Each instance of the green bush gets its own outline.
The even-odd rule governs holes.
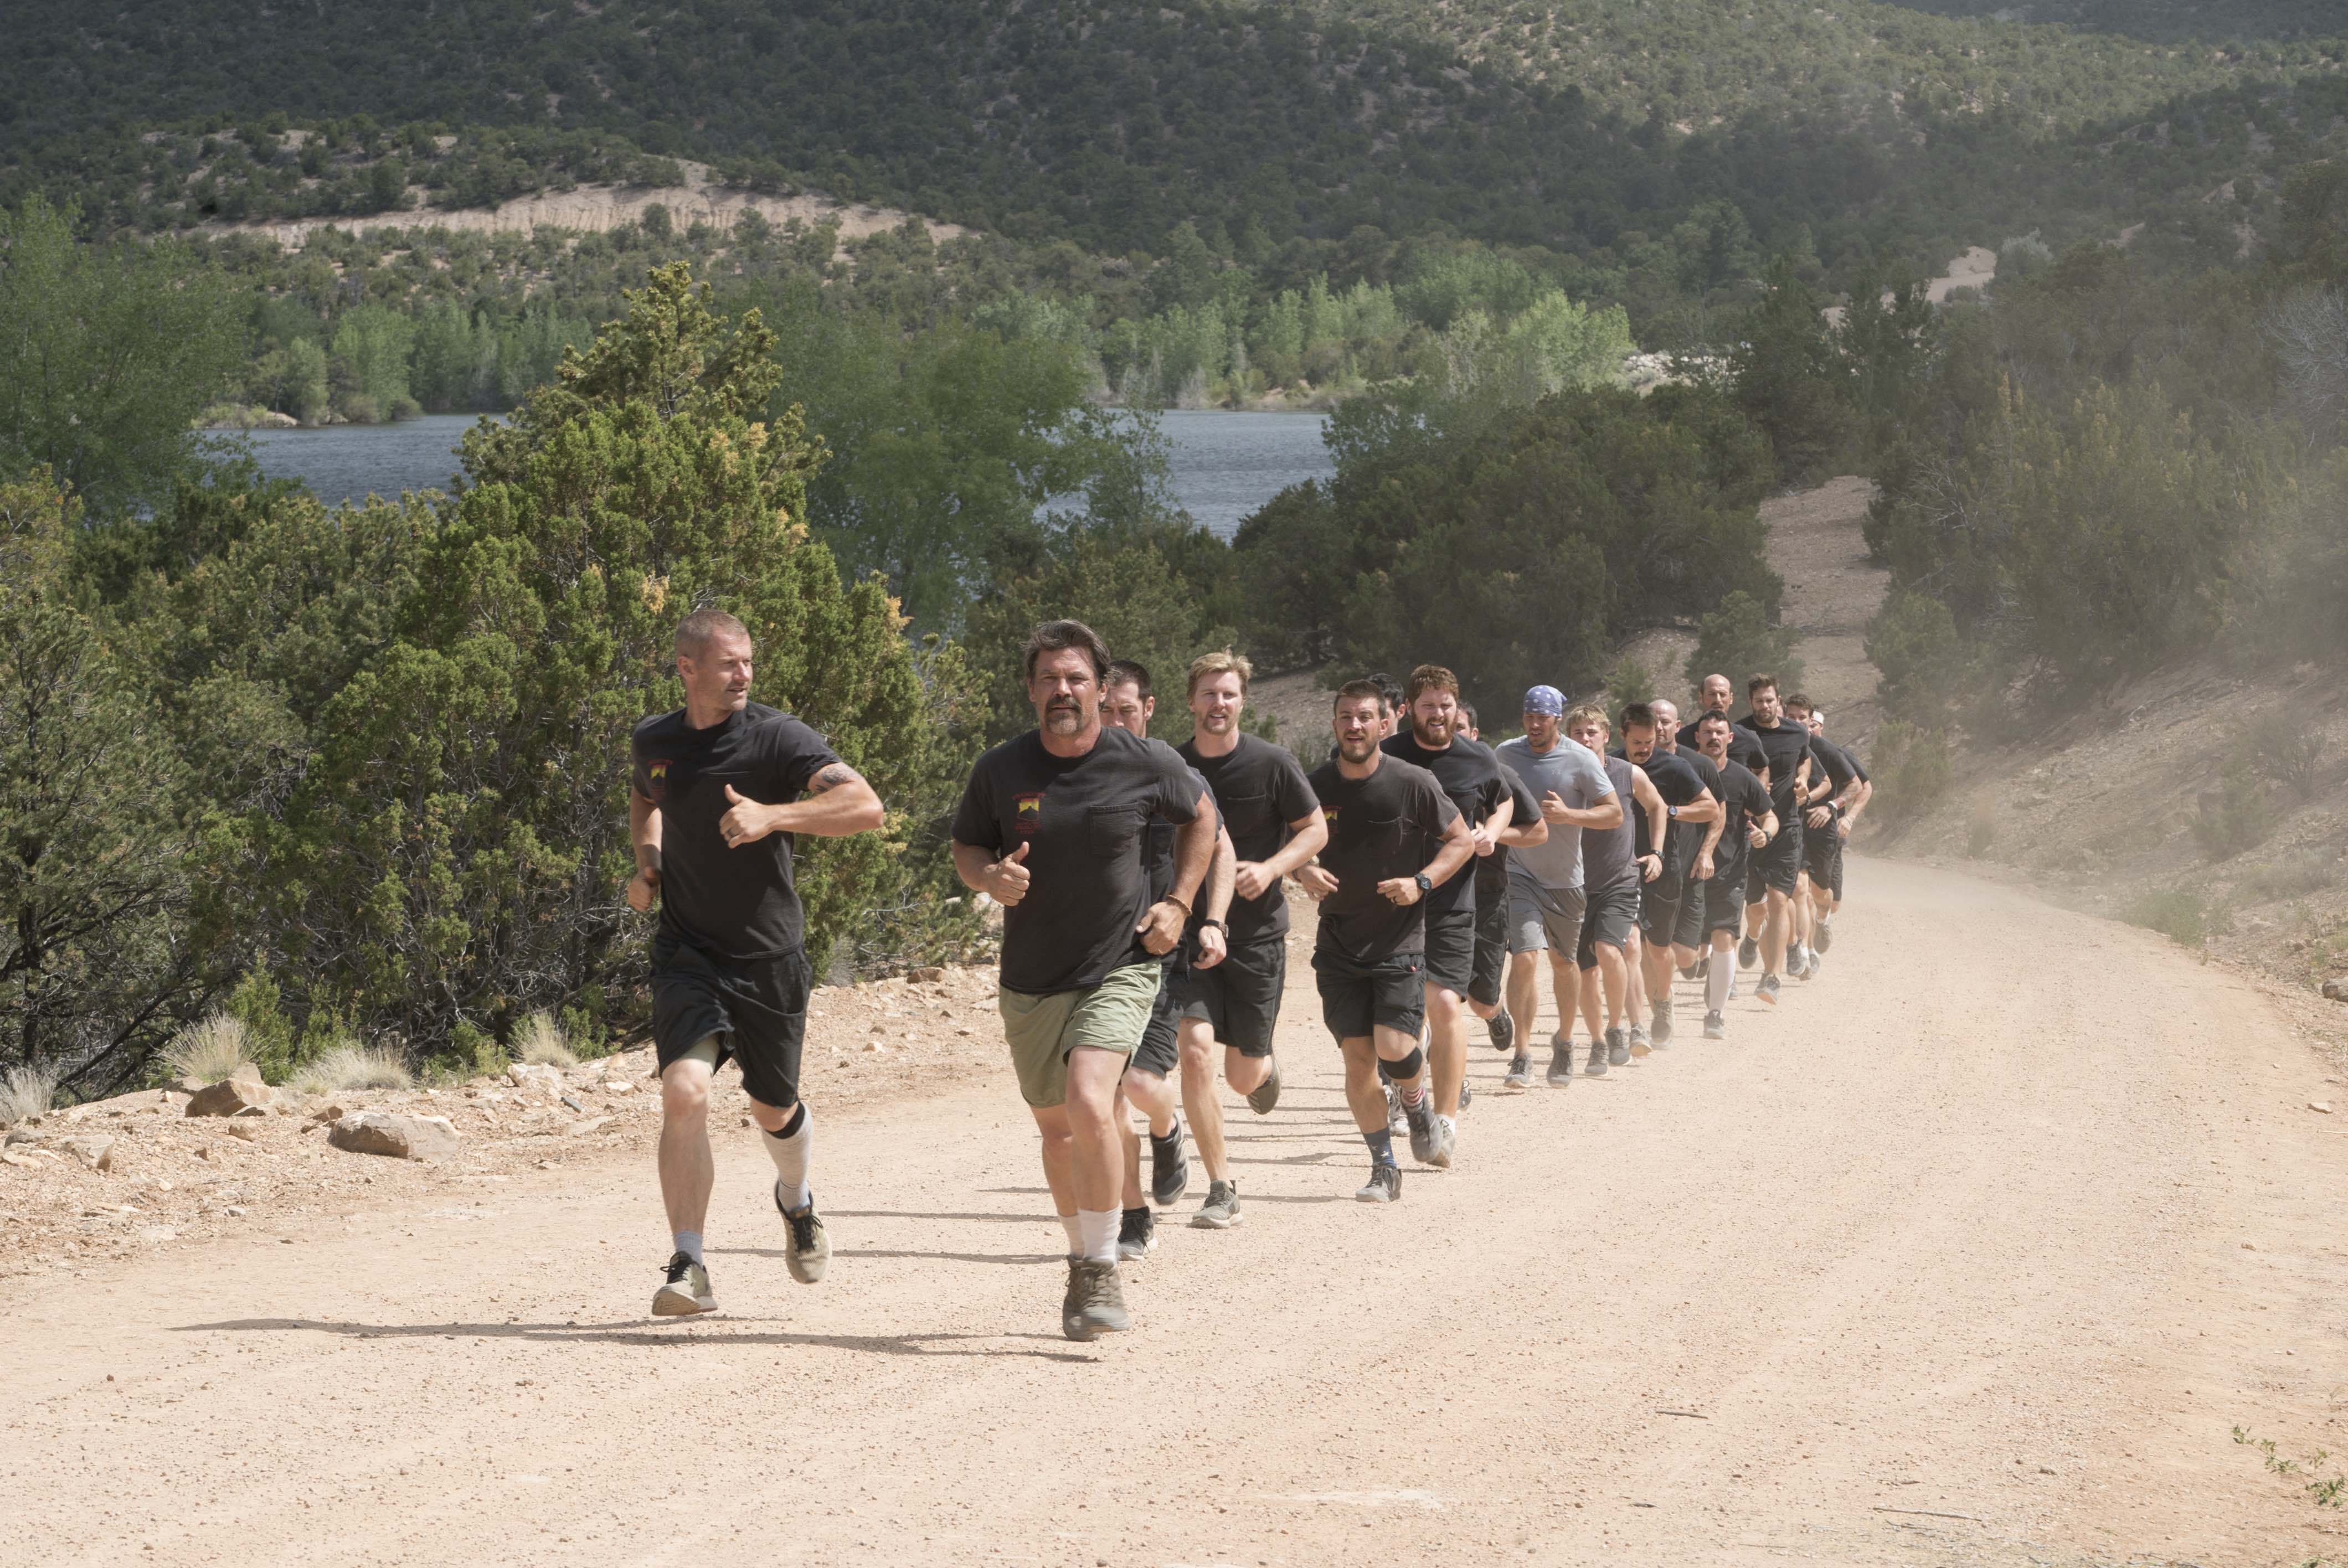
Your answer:
[[[2282,815],[2271,788],[2258,780],[2250,768],[2238,763],[2229,768],[2220,788],[2202,792],[2190,825],[2194,838],[2212,859],[2229,859],[2267,841],[2280,826]]]
[[[2303,800],[2315,796],[2328,772],[2329,740],[2321,726],[2303,712],[2282,707],[2258,716],[2244,725],[2235,751],[2260,776]]]
[[[2159,932],[2184,946],[2199,948],[2219,927],[2221,919],[2197,890],[2179,887],[2147,894],[2132,902],[2122,917],[2129,923]]]
[[[1946,723],[1961,694],[1969,661],[1948,606],[1921,593],[1900,592],[1890,595],[1868,626],[1864,651],[1879,671],[1878,697],[1887,715],[1909,723],[1930,727]]]
[[[1896,827],[1921,817],[1947,795],[1953,780],[1952,747],[1945,731],[1921,727],[1903,720],[1887,719],[1877,733],[1873,769],[1877,802],[1869,814]]]

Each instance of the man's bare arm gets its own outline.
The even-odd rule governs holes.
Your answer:
[[[844,762],[827,764],[808,782],[799,801],[768,804],[747,799],[728,784],[725,791],[731,806],[719,822],[719,831],[729,846],[737,848],[780,831],[820,836],[843,836],[880,828],[885,821],[885,807],[869,784]]]

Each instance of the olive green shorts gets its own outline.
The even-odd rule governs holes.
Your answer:
[[[1052,1108],[1066,1103],[1066,1061],[1070,1051],[1080,1047],[1111,1051],[1129,1060],[1147,1029],[1161,980],[1161,964],[1154,960],[1117,968],[1096,987],[1066,992],[1030,995],[1003,988],[998,993],[998,1005],[1023,1096],[1031,1108]]]

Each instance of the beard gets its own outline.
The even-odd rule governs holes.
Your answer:
[[[1339,753],[1345,762],[1356,764],[1365,760],[1377,750],[1377,741],[1373,737],[1365,735],[1357,740],[1340,739],[1337,743]]]
[[[1074,733],[1082,728],[1082,714],[1075,703],[1055,702],[1046,707],[1043,722],[1045,728],[1056,733]]]

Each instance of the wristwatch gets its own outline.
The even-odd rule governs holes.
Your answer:
[[[1414,880],[1420,897],[1424,897],[1431,892],[1433,883],[1423,871],[1415,875]]]
[[[1212,927],[1228,935],[1228,927],[1223,919],[1209,917],[1200,919],[1198,923],[1200,928]]]

